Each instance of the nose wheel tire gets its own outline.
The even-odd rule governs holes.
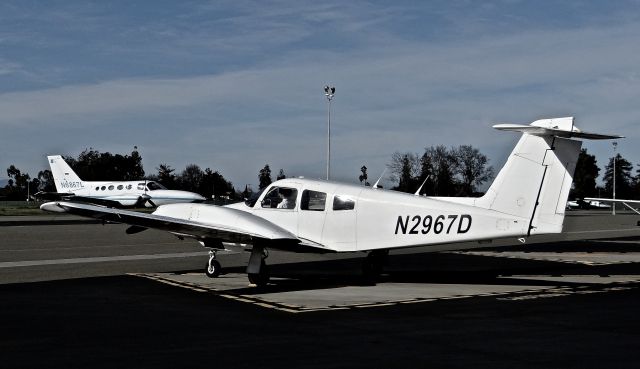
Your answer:
[[[215,254],[214,252],[210,252],[210,254],[209,261],[205,270],[206,275],[211,278],[217,278],[221,273],[222,269],[221,265],[215,258]]]
[[[214,260],[208,264],[206,270],[206,275],[211,278],[216,278],[220,275],[221,271],[221,264],[216,260]]]

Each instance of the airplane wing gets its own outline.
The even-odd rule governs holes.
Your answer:
[[[122,204],[118,201],[92,197],[78,196],[73,193],[45,192],[41,191],[33,195],[35,198],[43,200],[54,201],[61,201],[78,202],[99,205],[118,208],[122,207]]]
[[[302,252],[328,252],[321,245],[305,242],[286,230],[264,219],[243,211],[225,207],[205,205],[214,217],[208,216],[206,222],[190,220],[188,216],[181,218],[155,214],[151,214],[80,203],[68,202],[49,202],[40,206],[42,210],[53,212],[62,212],[104,220],[108,222],[130,224],[129,233],[135,233],[148,228],[167,231],[182,237],[194,238],[201,241],[210,240],[233,243],[249,244],[257,239],[270,240],[270,247]],[[163,205],[159,209],[169,207],[177,208],[183,204]]]
[[[39,191],[33,195],[35,198],[43,200],[60,200],[75,196],[75,194],[73,193],[48,192],[43,191]]]
[[[592,201],[608,202],[615,203],[621,203],[626,207],[632,211],[638,214],[640,214],[640,210],[634,208],[629,204],[640,204],[640,200],[617,199],[597,198],[586,198],[583,200]]]

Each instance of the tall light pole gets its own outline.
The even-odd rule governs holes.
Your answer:
[[[617,142],[615,141],[612,143],[613,145],[614,156],[613,161],[613,200],[617,199],[616,198],[616,156]],[[616,215],[616,203],[614,200],[612,203],[612,215]]]
[[[335,87],[327,85],[324,88],[326,98],[328,102],[327,119],[327,154],[326,175],[326,179],[329,180],[330,176],[330,148],[331,126],[331,119],[330,121],[331,113],[331,102],[333,97],[335,93]]]

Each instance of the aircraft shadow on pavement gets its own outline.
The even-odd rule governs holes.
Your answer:
[[[623,253],[640,252],[640,236],[633,236],[629,237],[624,237],[607,239],[587,240],[566,241],[538,243],[530,244],[507,246],[496,248],[491,247],[475,249],[476,250],[490,250],[498,252],[516,251],[529,252],[554,252],[558,253],[567,252],[576,252],[593,253],[597,252],[606,253]]]
[[[361,270],[362,258],[345,259],[270,265],[271,275],[271,282],[263,288],[245,287],[227,290],[226,292],[245,295],[283,292],[306,291],[317,289],[326,289],[357,286],[371,286],[377,283],[434,284],[444,285],[449,284],[478,285],[557,286],[560,282],[510,277],[523,275],[556,277],[567,276],[593,276],[606,277],[610,275],[640,275],[639,263],[608,265],[592,265],[570,264],[556,261],[510,258],[491,256],[448,253],[421,253],[415,254],[390,255],[389,264],[375,282],[363,276]],[[222,273],[245,273],[245,267],[226,268]],[[588,283],[561,282],[565,286],[583,286]],[[571,246],[559,244],[567,250]],[[594,248],[605,245],[594,244]]]

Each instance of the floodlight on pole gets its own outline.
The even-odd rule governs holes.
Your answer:
[[[330,149],[331,127],[331,102],[335,93],[335,87],[327,85],[325,85],[324,89],[326,98],[328,102],[327,109],[327,154],[326,175],[326,179],[329,180],[330,176]]]
[[[617,157],[616,151],[617,147],[617,143],[618,142],[614,141],[612,142],[614,154],[613,161],[613,200],[617,199],[616,198],[616,155]],[[612,215],[616,215],[616,203],[614,200],[612,203]]]

